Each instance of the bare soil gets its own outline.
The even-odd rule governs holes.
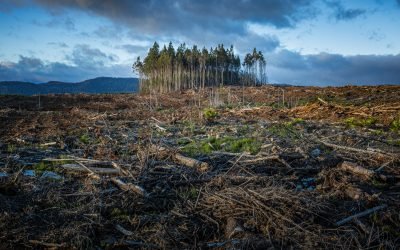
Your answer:
[[[155,95],[118,94],[114,95],[86,95],[0,96],[0,249],[250,249],[349,249],[400,249],[400,86],[318,88],[314,87],[266,87],[229,87],[199,92],[189,91]]]

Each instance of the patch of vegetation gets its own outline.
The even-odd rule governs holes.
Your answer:
[[[33,168],[39,175],[43,173],[45,171],[51,171],[56,172],[57,168],[55,168],[55,164],[54,163],[40,162],[39,163],[34,165]]]
[[[390,129],[395,132],[399,132],[400,130],[400,117],[399,117],[397,118],[396,118],[392,121],[390,125]]]
[[[8,144],[7,147],[7,152],[10,153],[14,153],[15,152],[17,148],[16,145],[12,144]]]
[[[214,151],[222,151],[235,153],[248,152],[252,154],[256,154],[260,151],[261,147],[261,143],[254,138],[240,138],[226,137],[220,138],[214,137],[210,137],[206,139],[198,142],[192,142],[183,147],[182,151],[187,154],[192,156],[209,154]]]
[[[124,211],[118,208],[113,208],[110,213],[111,217],[112,218],[120,220],[127,221],[129,220],[129,215]]]
[[[293,139],[300,138],[299,132],[298,134],[293,126],[297,123],[290,122],[286,122],[286,123],[277,124],[273,125],[267,129],[269,132],[279,137],[285,138],[289,138]]]
[[[210,122],[212,122],[218,117],[218,113],[215,109],[211,108],[207,108],[203,110],[203,114],[205,119]]]
[[[90,140],[90,138],[88,134],[84,134],[80,136],[79,141],[83,143],[84,144],[89,144]]]
[[[369,117],[364,119],[359,119],[357,118],[352,117],[345,119],[344,122],[348,128],[363,127],[371,127],[375,125],[377,121],[377,119],[373,117]]]
[[[185,197],[183,198],[193,200],[197,199],[197,198],[199,194],[199,190],[195,187],[192,186],[192,187],[184,191],[180,192],[180,196]]]
[[[305,123],[304,119],[300,118],[293,118],[292,121],[286,122],[285,125],[289,127],[292,127],[298,124],[302,124]]]

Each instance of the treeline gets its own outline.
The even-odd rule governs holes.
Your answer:
[[[185,89],[199,89],[211,86],[234,85],[258,85],[267,82],[265,69],[266,63],[264,58],[261,52],[254,49],[253,53],[246,55],[243,65],[244,69],[243,71],[239,56],[234,54],[233,45],[227,50],[222,43],[215,48],[208,50],[204,48],[200,51],[196,45],[191,48],[187,48],[185,44],[181,44],[176,50],[171,43],[161,49],[156,41],[142,62],[139,56],[134,64],[133,69],[139,74],[141,92],[147,92],[151,90],[158,92],[167,92]]]

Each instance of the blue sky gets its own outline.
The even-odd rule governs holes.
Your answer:
[[[233,44],[237,53],[242,55],[256,47],[266,55],[268,75],[271,82],[311,85],[376,84],[388,83],[393,84],[400,84],[400,0],[279,0],[207,0],[201,1],[179,0],[116,0],[112,1],[102,0],[2,0],[0,4],[0,81],[13,80],[40,82],[56,80],[73,82],[100,76],[125,77],[133,77],[131,66],[137,56],[143,56],[155,40],[162,44],[171,41],[176,45],[184,42],[209,47],[222,43],[228,45]]]

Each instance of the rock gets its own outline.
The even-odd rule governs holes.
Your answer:
[[[31,177],[35,177],[36,175],[35,170],[24,170],[23,173],[24,176]]]
[[[44,171],[41,177],[41,179],[48,179],[59,180],[63,179],[63,177],[54,172],[50,171]]]
[[[311,151],[311,155],[312,157],[316,157],[320,156],[321,152],[321,150],[317,148]]]

